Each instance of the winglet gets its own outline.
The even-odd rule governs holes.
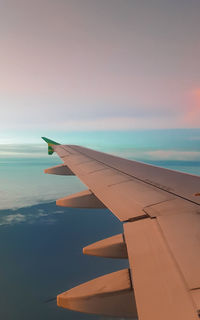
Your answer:
[[[45,137],[42,137],[42,138],[48,145],[48,154],[51,155],[54,153],[53,146],[54,145],[60,145],[60,144],[56,142]]]

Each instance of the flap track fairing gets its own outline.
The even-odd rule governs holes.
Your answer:
[[[89,190],[85,190],[83,191],[78,193],[59,199],[56,201],[56,205],[64,207],[79,208],[105,208],[104,204]]]
[[[48,174],[63,175],[74,175],[74,174],[67,165],[63,164],[62,164],[48,168],[44,170],[44,173]]]
[[[126,245],[122,234],[118,234],[118,235],[113,236],[94,243],[83,248],[83,252],[84,254],[96,256],[108,258],[127,259],[128,257]]]
[[[133,291],[132,289],[130,277],[128,269],[124,269],[110,274],[105,275],[90,281],[82,284],[76,287],[57,296],[57,305],[61,307],[76,311],[87,313],[99,314],[109,316],[125,317],[132,318],[136,318],[137,314]]]

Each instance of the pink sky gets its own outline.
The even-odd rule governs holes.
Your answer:
[[[200,0],[183,1],[179,0],[170,1],[158,0],[64,0],[34,0],[7,0],[0,3],[0,39],[1,43],[0,58],[0,104],[1,112],[0,125],[1,129],[36,128],[40,127],[71,130],[82,129],[115,129],[200,127],[200,44],[199,40],[200,26]]]

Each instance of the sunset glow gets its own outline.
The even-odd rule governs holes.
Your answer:
[[[190,127],[199,127],[200,123],[200,88],[196,88],[198,89],[190,90],[192,91],[188,94],[188,98],[187,100],[188,106],[185,113],[183,117],[183,124]]]
[[[2,133],[9,135],[12,129],[17,135],[20,130],[36,129],[69,130],[77,131],[77,126],[81,130],[117,130],[169,128],[198,128],[200,124],[200,113],[199,109],[200,99],[200,67],[199,63],[200,47],[197,41],[200,29],[199,19],[200,1],[193,0],[180,6],[180,1],[101,0],[52,1],[44,0],[29,1],[21,0],[17,1],[9,0],[0,4],[0,29],[1,41],[0,64],[0,103],[1,109],[0,126]]]

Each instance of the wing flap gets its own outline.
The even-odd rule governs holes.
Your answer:
[[[191,294],[196,306],[196,308],[198,311],[200,317],[200,289],[194,289],[196,290],[192,290],[191,293]]]
[[[200,214],[190,212],[182,214],[159,216],[158,218],[158,222],[162,230],[163,234],[176,261],[183,275],[189,289],[195,289],[200,288]]]
[[[198,214],[200,211],[200,206],[196,204],[186,200],[179,198],[174,198],[176,199],[172,199],[169,201],[163,201],[163,202],[146,207],[144,210],[148,215],[152,217],[156,217],[170,215],[174,215],[187,213],[191,213]]]
[[[157,320],[175,320],[180,319],[184,320],[193,319],[198,319],[198,316],[191,296],[185,285],[182,277],[167,247],[156,221],[148,218],[139,221],[124,223],[124,230],[132,276],[139,319],[142,320],[152,319]]]

